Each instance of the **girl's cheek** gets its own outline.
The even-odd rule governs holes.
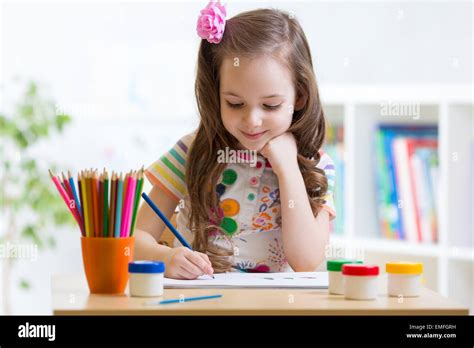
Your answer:
[[[224,114],[225,115],[221,115],[222,122],[226,130],[230,133],[231,133],[235,132],[236,126],[238,122],[235,117],[232,117],[232,115]]]
[[[283,132],[287,130],[290,126],[292,121],[292,116],[293,115],[288,112],[284,111],[280,112],[279,112],[273,120],[274,127]]]

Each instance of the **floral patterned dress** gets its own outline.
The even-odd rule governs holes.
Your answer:
[[[278,179],[273,171],[269,162],[262,155],[257,155],[257,161],[251,164],[247,161],[234,161],[239,163],[228,163],[219,180],[216,189],[220,202],[220,207],[218,213],[218,221],[209,221],[220,226],[227,236],[218,231],[210,235],[209,242],[225,248],[230,248],[234,249],[233,264],[234,270],[249,272],[284,272],[291,271],[283,250],[281,231],[281,209]],[[186,186],[185,169],[188,150],[192,144],[195,134],[191,133],[180,139],[172,148],[146,169],[146,176],[153,185],[157,185],[179,204],[180,208],[177,218],[177,228],[186,240],[191,243],[194,235],[187,228],[190,204]],[[335,172],[332,160],[326,153],[320,150],[321,158],[317,166],[324,170],[328,181],[328,189],[323,207],[329,213],[331,221],[336,215],[333,198]],[[179,241],[175,240],[175,246],[180,246]]]

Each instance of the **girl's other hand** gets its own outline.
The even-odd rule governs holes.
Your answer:
[[[268,159],[272,167],[272,169],[277,176],[286,168],[294,168],[294,164],[298,169],[297,154],[297,145],[294,136],[291,132],[285,132],[280,135],[270,139],[262,149],[261,154]]]
[[[175,248],[171,248],[164,261],[165,263],[165,277],[177,279],[195,279],[205,274],[212,275],[214,271],[211,263],[207,255],[196,251],[193,251],[186,247],[177,247]]]

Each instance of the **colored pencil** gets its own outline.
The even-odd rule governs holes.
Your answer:
[[[71,193],[70,198],[74,200],[75,204],[75,208],[77,215],[79,219],[80,225],[81,234],[84,235],[85,233],[83,221],[82,216],[81,207],[77,194],[75,187],[74,181],[69,172],[66,181],[68,184],[69,189]]]
[[[64,173],[61,173],[61,177],[58,175],[57,177],[60,182],[65,190],[67,194],[69,201],[70,208],[73,210],[77,218],[76,221],[78,221],[79,225],[80,226],[81,226],[81,222],[79,212],[78,212],[76,203],[73,196],[71,186],[70,188],[69,183],[65,178],[65,177]]]
[[[89,215],[90,213],[89,208],[90,202],[88,199],[88,194],[86,173],[82,171],[81,177],[81,181],[83,200],[83,201],[84,223],[86,231],[86,235],[87,237],[91,237],[91,229]]]
[[[84,174],[85,178],[85,183],[87,202],[87,216],[89,220],[89,231],[90,237],[94,237],[94,215],[92,215],[93,211],[92,210],[92,199],[91,182],[90,173],[88,169],[87,168]]]
[[[81,205],[76,189],[74,182],[74,180],[69,171],[68,175],[68,179],[70,186],[72,190],[73,196],[76,202],[76,206],[78,207],[78,211],[82,220],[82,209]]]
[[[91,168],[88,179],[89,181],[89,193],[88,197],[90,201],[89,208],[90,212],[90,216],[91,236],[96,237],[97,237],[96,232],[97,234],[97,226],[95,216],[96,208],[95,206],[96,202],[95,198],[96,194],[95,195],[96,190],[94,190],[93,169]]]
[[[89,231],[90,238],[91,237],[95,237],[94,231],[95,229],[94,225],[93,212],[93,203],[91,185],[91,176],[90,171],[86,170],[86,185],[87,195],[88,204],[87,202],[88,210]]]
[[[78,197],[79,195],[80,204],[81,208],[80,208],[82,220],[83,220],[84,234],[84,236],[87,236],[86,219],[85,221],[84,210],[84,195],[83,191],[81,174],[80,171],[77,175]]]
[[[103,236],[106,237],[108,236],[108,212],[109,208],[108,205],[109,193],[108,178],[108,174],[105,170],[105,167],[104,169],[104,186],[103,207]]]
[[[89,237],[89,227],[88,216],[87,195],[86,182],[85,175],[84,171],[81,171],[79,175],[80,183],[80,190],[82,198],[82,204],[83,214],[84,224],[86,232],[86,236]]]
[[[82,233],[84,228],[81,216],[79,209],[78,202],[74,196],[73,190],[69,181],[63,172],[61,172],[62,184],[62,185],[65,189],[68,195],[69,200],[71,208],[75,211],[75,214],[80,227]]]
[[[126,237],[129,237],[131,228],[132,218],[134,207],[135,193],[137,186],[137,174],[138,173],[134,172],[131,183],[132,187],[130,191],[130,198],[128,215],[126,229]]]
[[[123,185],[123,194],[122,207],[122,211],[120,231],[120,237],[123,237],[124,233],[124,226],[126,222],[126,218],[127,202],[128,198],[127,195],[129,195],[129,191],[126,190],[128,190],[130,185],[129,184],[130,178],[128,174],[126,174]]]
[[[132,173],[130,182],[128,186],[129,188],[129,194],[127,200],[127,205],[126,220],[124,233],[124,237],[129,237],[130,232],[130,228],[132,220],[132,215],[133,211],[135,194],[136,186],[136,174]]]
[[[97,212],[99,225],[99,229],[98,231],[99,237],[102,237],[104,232],[103,229],[103,195],[104,191],[103,184],[103,177],[101,174],[98,181],[99,186],[98,199],[98,208]]]
[[[65,177],[64,173],[61,173],[61,178],[62,178],[61,182],[63,186],[68,194],[68,197],[73,198],[73,194],[70,186],[68,181]]]
[[[84,236],[87,236],[87,232],[85,223],[86,221],[85,217],[84,216],[84,202],[82,188],[82,182],[81,177],[79,172],[78,174],[78,179],[77,177],[78,182],[79,198],[81,204],[80,212],[81,210],[81,215],[83,222],[84,231],[83,232]]]
[[[192,248],[171,223],[148,196],[145,192],[144,193],[143,191],[142,196],[147,203],[152,209],[162,220],[165,224],[175,236],[181,243],[184,246],[190,249],[190,250],[194,250]]]
[[[118,179],[117,188],[116,206],[115,225],[114,237],[120,237],[121,218],[122,210],[122,203],[123,189],[122,174],[121,174]]]
[[[178,299],[172,299],[159,301],[158,304],[165,304],[178,303],[192,301],[209,299],[220,298],[224,295],[219,294],[219,295],[202,296],[194,297],[186,297]]]
[[[63,186],[61,184],[58,178],[52,174],[51,170],[49,170],[49,173],[56,187],[67,206],[73,215],[74,218],[79,225],[80,227],[80,224],[78,216],[77,217],[76,212],[71,206],[71,200]]]
[[[128,172],[125,176],[124,180],[123,181],[123,188],[122,205],[122,209],[125,205],[125,195],[127,188],[128,182],[128,178],[130,174]]]
[[[58,178],[61,182],[67,193],[69,198],[71,207],[76,211],[76,215],[80,218],[80,216],[77,207],[77,203],[74,198],[73,194],[72,189],[69,182],[66,178],[64,174],[65,173],[61,173],[61,178],[63,179],[59,179],[59,175]]]
[[[66,186],[64,182],[64,174],[62,180],[61,177],[59,175],[57,176],[59,181],[61,185],[64,189],[68,195],[70,194],[67,187]]]
[[[143,173],[143,166],[140,172],[136,191],[135,193],[134,208],[131,226],[130,235],[130,236],[134,236],[133,235],[135,228],[136,221],[140,198],[143,188],[143,180],[144,182]]]
[[[92,174],[90,184],[92,195],[93,218],[94,229],[93,233],[95,237],[99,237],[100,231],[99,233],[100,225],[99,227],[98,206],[98,185],[97,174],[95,170]]]
[[[124,197],[123,201],[122,212],[122,219],[120,229],[120,236],[123,237],[124,235],[125,227],[127,218],[128,202],[130,194],[130,190],[131,186],[130,182],[131,180],[131,176],[127,174],[124,183],[123,197]]]
[[[113,171],[112,173],[111,190],[111,197],[110,210],[109,217],[110,215],[109,232],[109,237],[114,237],[115,220],[116,202],[116,186],[117,188],[116,181],[116,175]]]

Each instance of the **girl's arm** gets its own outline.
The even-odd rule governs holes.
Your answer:
[[[162,234],[165,229],[165,225],[162,220],[158,218],[151,208],[145,203],[143,203],[138,212],[135,234],[136,238],[135,257],[138,260],[164,260],[166,255],[171,248],[163,245],[158,244]],[[160,209],[164,214],[170,220],[176,208],[177,204],[165,194],[166,193],[157,186],[154,186],[148,195],[153,202],[159,202]]]
[[[135,235],[135,254],[134,258],[137,260],[157,260],[165,262],[165,276],[170,278],[185,279],[194,279],[204,274],[212,274],[213,270],[212,265],[207,255],[199,252],[193,251],[185,247],[170,248],[170,247],[158,244],[165,227],[163,222],[146,203],[142,204],[138,213]],[[149,195],[150,199],[158,204],[163,213],[170,220],[177,206],[177,202],[173,200],[162,190],[158,186],[154,186]]]
[[[297,162],[297,147],[293,134],[286,132],[270,140],[264,147],[261,152],[264,156],[268,158],[274,172],[278,176],[282,216],[282,239],[284,252],[290,266],[296,271],[315,271],[324,259],[329,237],[329,214],[322,209],[315,218],[313,214],[302,175]]]
[[[315,219],[310,205],[302,175],[297,164],[294,166],[285,166],[278,176],[282,214],[282,237],[284,253],[290,265],[294,271],[315,271],[324,259],[326,246],[329,238],[329,214],[325,210],[321,210]]]

